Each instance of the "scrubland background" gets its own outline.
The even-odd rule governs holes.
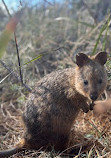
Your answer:
[[[41,79],[45,75],[55,70],[71,67],[75,66],[75,55],[80,52],[85,53],[89,55],[93,55],[101,51],[108,51],[108,61],[106,65],[108,76],[108,82],[107,93],[108,97],[110,97],[111,61],[110,62],[111,54],[111,27],[110,23],[111,5],[111,0],[63,0],[59,2],[55,0],[48,1],[44,0],[39,1],[32,1],[31,3],[28,1],[18,1],[16,8],[14,7],[10,8],[10,5],[6,3],[8,9],[12,17],[18,10],[23,9],[23,11],[21,19],[15,30],[22,69],[23,81],[26,85],[32,89],[37,81]],[[0,150],[10,148],[19,141],[23,133],[23,128],[21,124],[20,116],[24,108],[29,92],[12,74],[0,83]],[[95,140],[99,141],[102,145],[101,151],[99,147],[93,145],[91,149],[82,154],[78,153],[77,157],[110,157],[111,135],[111,122],[110,124],[111,117],[111,113],[110,111],[105,115],[97,117],[93,115],[93,112],[90,112],[86,115],[81,112],[79,116],[74,125],[75,129],[80,135],[77,136],[72,128],[72,138],[76,143],[80,143],[83,141],[84,137],[88,139]],[[12,70],[19,75],[18,63],[15,44],[14,36],[9,42],[4,55],[1,60],[5,63],[5,67],[0,63],[0,81],[10,73],[6,68],[6,66],[11,72]],[[0,33],[2,33],[10,18],[5,8],[3,8],[4,5],[1,0],[0,15]],[[13,157],[37,157],[37,151],[27,151],[27,153],[17,154]],[[53,152],[47,153],[39,151],[41,153],[39,157],[60,157],[60,155]],[[42,55],[42,57],[38,59],[23,66],[25,63],[39,56]]]

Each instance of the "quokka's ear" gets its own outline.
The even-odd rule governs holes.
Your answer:
[[[101,52],[99,53],[95,56],[95,60],[102,65],[104,65],[106,63],[107,59],[107,53],[105,52]]]
[[[83,53],[80,53],[76,55],[76,64],[80,67],[81,67],[87,63],[89,62],[87,61],[91,61],[90,60],[87,55]]]

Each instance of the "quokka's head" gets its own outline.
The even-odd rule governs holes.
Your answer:
[[[77,55],[76,56],[76,63],[77,65],[75,73],[75,87],[76,89],[79,93],[93,101],[95,101],[104,91],[107,85],[107,76],[106,71],[104,65],[106,63],[107,59],[107,53],[105,52],[101,52],[95,55],[96,56],[88,57],[86,54],[80,53]]]

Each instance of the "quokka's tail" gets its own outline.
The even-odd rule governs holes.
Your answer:
[[[18,152],[25,150],[25,148],[26,144],[24,139],[22,139],[14,148],[1,151],[0,152],[0,158],[5,158],[15,154]]]

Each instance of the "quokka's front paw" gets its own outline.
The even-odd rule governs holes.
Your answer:
[[[82,112],[89,113],[87,112],[91,109],[87,108],[89,109],[86,109]]]
[[[87,105],[88,106],[83,106],[82,109],[84,113],[87,113],[90,109],[91,108]]]
[[[94,110],[94,107],[95,103],[93,101],[90,105],[90,110]]]

